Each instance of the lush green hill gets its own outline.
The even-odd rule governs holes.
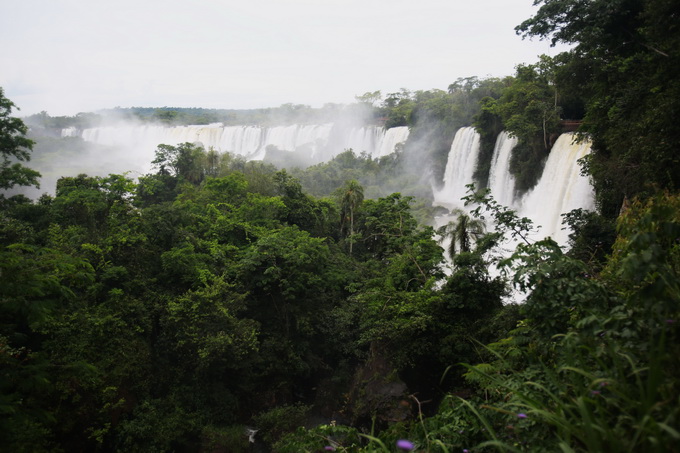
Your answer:
[[[538,13],[518,27],[519,32],[573,44],[569,52],[517,68],[516,75],[500,80],[461,79],[444,91],[368,93],[357,100],[372,121],[412,127],[408,144],[395,155],[376,160],[347,151],[326,164],[288,171],[188,144],[158,146],[151,173],[134,180],[123,175],[63,177],[57,181],[55,195],[31,199],[0,194],[0,445],[6,451],[251,451],[254,447],[281,452],[414,450],[432,452],[481,451],[679,451],[680,198],[678,194],[678,57],[678,3],[661,0],[540,0]],[[566,253],[550,240],[533,243],[520,240],[533,225],[480,192],[469,195],[480,209],[461,215],[439,232],[455,240],[448,272],[444,251],[423,219],[426,205],[427,187],[404,171],[417,162],[442,162],[457,128],[475,123],[485,144],[477,179],[483,184],[494,137],[504,128],[519,137],[514,172],[525,188],[534,184],[538,167],[567,120],[578,120],[595,145],[584,169],[592,175],[601,213],[574,211],[564,218],[574,231]],[[30,168],[31,144],[23,121],[12,116],[13,104],[0,93],[1,188],[8,189],[35,184],[38,175]],[[123,113],[165,121],[241,121],[264,112],[163,109],[131,109]],[[51,118],[46,114],[25,119],[34,128],[84,127],[100,117]],[[302,122],[311,109],[285,105],[291,122]],[[524,292],[523,304],[502,304],[511,287]],[[257,426],[258,447],[249,446],[245,426]],[[502,251],[509,237],[521,238],[511,257]],[[481,215],[493,231],[482,230]]]

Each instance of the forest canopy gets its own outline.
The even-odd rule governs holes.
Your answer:
[[[570,51],[517,67],[515,75],[500,79],[459,78],[445,90],[358,95],[356,106],[378,125],[411,127],[409,141],[395,154],[378,160],[347,150],[330,161],[304,169],[285,169],[187,143],[156,146],[151,171],[135,179],[126,174],[62,176],[53,193],[34,200],[22,195],[0,194],[0,443],[6,451],[274,451],[278,452],[471,451],[680,451],[679,347],[680,281],[679,108],[680,4],[665,0],[537,0],[538,12],[517,27],[518,34],[571,44]],[[563,216],[572,233],[566,249],[551,240],[526,240],[533,224],[483,191],[495,137],[504,129],[519,139],[512,165],[522,188],[532,187],[557,135],[574,127],[594,144],[582,170],[593,178],[599,212],[576,210]],[[402,173],[412,162],[442,162],[458,127],[475,125],[482,139],[482,157],[468,197],[470,211],[460,211],[437,233],[422,220],[434,214],[420,197],[425,186]],[[29,167],[34,144],[28,128],[84,127],[99,117],[83,115],[77,120],[38,115],[22,120],[12,115],[13,104],[0,89],[1,188],[36,184],[39,173]],[[229,120],[204,110],[138,109],[131,114],[171,124],[200,116],[207,122]],[[304,121],[308,107],[283,106],[292,121]],[[523,304],[508,303],[508,294],[524,293]],[[522,244],[506,253],[510,238]],[[442,236],[452,241],[444,251]]]

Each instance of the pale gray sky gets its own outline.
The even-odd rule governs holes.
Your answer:
[[[318,107],[326,103],[351,103],[356,95],[379,89],[384,94],[406,88],[411,90],[444,89],[459,77],[511,76],[517,63],[534,63],[540,53],[555,54],[547,42],[523,40],[514,34],[514,27],[537,11],[529,0],[182,0],[0,0],[0,83],[9,99],[22,109],[18,115],[29,115],[44,110],[55,117],[117,106],[235,108],[275,107],[285,103],[306,104]]]

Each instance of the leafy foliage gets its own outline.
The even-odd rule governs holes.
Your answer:
[[[499,130],[498,123],[502,124],[502,129],[506,130],[518,139],[518,143],[513,150],[510,165],[510,171],[515,177],[518,190],[525,191],[534,186],[540,176],[544,161],[552,145],[554,137],[560,130],[560,108],[558,104],[558,94],[555,86],[553,61],[544,56],[538,64],[530,65],[517,65],[516,75],[505,79],[505,85],[499,97],[495,99],[490,97],[485,98],[482,104],[482,112],[477,116],[476,125],[484,137],[493,137],[494,142]]]
[[[257,438],[278,451],[388,451],[397,444],[424,451],[678,451],[680,406],[677,320],[680,315],[680,228],[677,171],[678,6],[669,1],[538,0],[539,12],[517,28],[521,33],[573,44],[572,50],[534,65],[519,65],[515,76],[501,80],[458,79],[447,90],[388,93],[368,92],[356,108],[389,126],[411,126],[410,139],[397,154],[376,160],[347,151],[328,163],[290,173],[191,144],[158,145],[153,172],[134,181],[123,175],[68,177],[58,181],[56,194],[33,201],[21,196],[0,198],[0,441],[11,451],[184,451],[198,448],[247,452],[249,440],[243,426],[257,424]],[[475,123],[487,144],[476,177],[482,182],[490,160],[489,144],[503,127],[520,139],[512,164],[524,189],[531,186],[563,118],[581,120],[595,147],[583,169],[594,177],[601,214],[573,211],[564,217],[573,232],[568,253],[549,240],[533,243],[527,239],[532,223],[473,188],[467,201],[477,207],[453,229],[459,239],[449,276],[444,273],[443,254],[432,229],[418,224],[411,195],[428,194],[429,182],[402,172],[415,164],[443,162],[456,129]],[[34,182],[38,174],[23,167],[32,145],[22,122],[9,116],[14,105],[0,94],[4,188]],[[266,121],[267,112],[208,112],[189,109],[135,109],[133,114],[173,124],[189,118]],[[286,104],[277,110],[293,122],[304,122],[314,108]],[[34,124],[85,124],[98,118],[59,119],[37,114]],[[508,275],[525,303],[503,305]],[[522,243],[511,257],[498,261],[499,250],[510,239]],[[472,226],[483,219],[495,230],[485,234]],[[378,185],[391,178],[395,193],[383,193]],[[620,214],[615,231],[610,220]]]
[[[594,152],[588,160],[588,171],[593,177],[601,214],[611,218],[617,215],[625,197],[649,197],[660,189],[678,190],[678,161],[675,149],[680,133],[677,123],[671,120],[677,114],[680,85],[674,68],[678,65],[680,34],[675,19],[680,12],[677,3],[663,0],[632,1],[628,0],[583,2],[575,0],[540,0],[538,13],[517,27],[517,31],[525,36],[536,36],[574,45],[572,49],[558,56],[558,78],[565,87],[583,99],[586,107],[581,130],[592,137]]]
[[[0,88],[0,152],[2,160],[0,167],[0,189],[9,189],[17,185],[25,186],[38,184],[39,173],[26,167],[20,163],[30,160],[30,152],[34,143],[26,137],[28,129],[21,119],[10,116],[12,110],[15,106],[9,99],[5,98],[2,88]]]

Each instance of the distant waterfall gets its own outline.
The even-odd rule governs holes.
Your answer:
[[[397,145],[406,142],[410,133],[408,127],[394,127],[386,130],[384,134],[381,135],[381,139],[378,146],[376,148],[376,152],[373,153],[373,157],[376,158],[387,156],[395,152]]]
[[[219,149],[225,152],[229,152],[243,156],[248,156],[256,154],[263,140],[263,131],[260,127],[246,126],[230,126],[222,128],[222,134],[219,140]]]
[[[536,236],[539,238],[550,237],[555,240],[558,244],[563,245],[567,243],[569,232],[561,229],[562,214],[578,208],[595,210],[594,193],[589,178],[581,175],[578,160],[587,155],[590,151],[591,144],[587,140],[580,143],[575,143],[575,133],[563,133],[552,148],[541,177],[537,185],[522,198],[519,211],[521,215],[532,219],[536,225],[540,225],[541,229]]]
[[[508,207],[515,208],[515,179],[509,171],[509,165],[512,149],[517,145],[517,139],[510,136],[508,132],[503,131],[499,135],[496,141],[488,180],[488,184],[491,196],[500,204]]]
[[[352,149],[357,154],[366,153],[372,156],[378,146],[378,144],[384,134],[384,131],[374,126],[367,126],[363,127],[350,129],[348,133],[340,135],[341,139],[336,143],[342,143],[342,149]]]
[[[460,199],[467,194],[466,184],[467,185],[473,182],[473,175],[476,168],[479,153],[480,137],[473,127],[465,127],[458,130],[455,136],[451,146],[443,180],[444,186],[441,190],[434,193],[435,204],[451,209],[457,207],[462,209],[464,202]]]
[[[186,142],[200,143],[206,148],[212,148],[221,152],[228,152],[242,156],[249,160],[260,160],[265,158],[268,149],[292,152],[312,162],[320,162],[331,158],[350,147],[358,154],[364,152],[375,158],[393,153],[397,144],[407,140],[409,133],[408,127],[399,127],[388,129],[378,126],[370,126],[347,128],[333,124],[311,125],[297,125],[266,127],[254,126],[224,126],[219,123],[205,126],[180,126],[168,127],[156,125],[127,125],[100,127],[79,131],[73,128],[64,129],[61,136],[81,136],[84,140],[121,149],[149,162],[153,159],[155,149],[159,144],[176,145]]]

